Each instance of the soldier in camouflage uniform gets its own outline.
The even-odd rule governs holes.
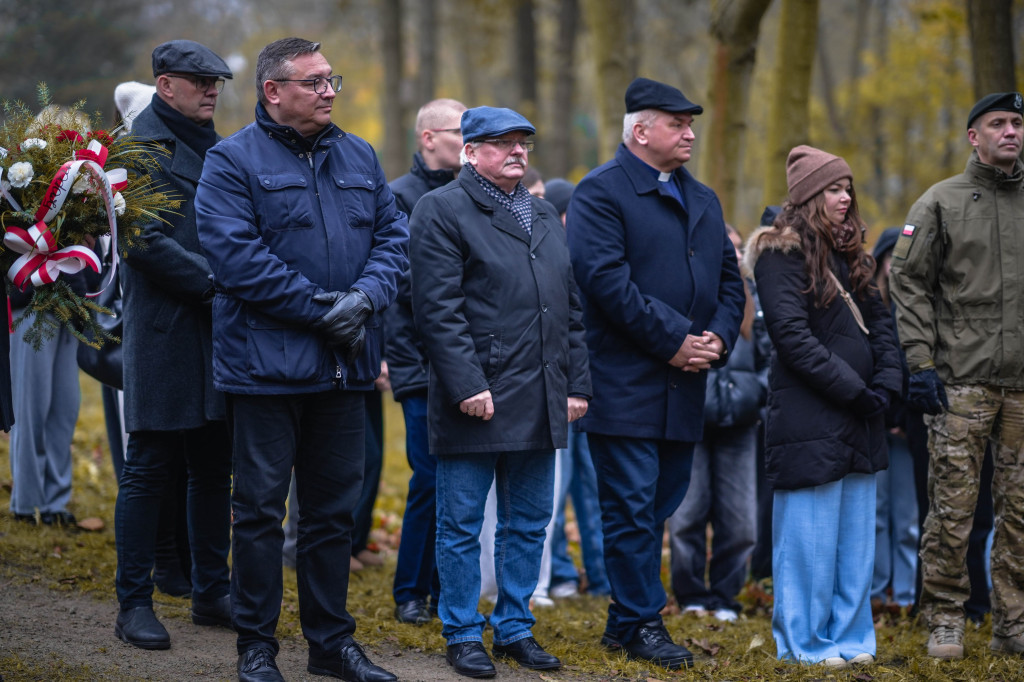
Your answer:
[[[920,605],[931,632],[927,647],[929,656],[947,659],[963,657],[964,602],[970,594],[965,559],[979,488],[980,471],[987,441],[992,443],[995,469],[992,487],[996,511],[995,536],[992,550],[993,612],[991,650],[1024,654],[1024,168],[1019,159],[1024,141],[1024,102],[1020,93],[994,93],[979,100],[969,115],[967,137],[974,149],[964,173],[935,184],[913,205],[893,253],[890,289],[897,308],[898,331],[911,373],[907,400],[929,415],[929,508],[919,551],[924,573]]]

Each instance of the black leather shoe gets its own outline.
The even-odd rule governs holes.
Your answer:
[[[425,599],[420,598],[398,604],[395,609],[395,617],[398,622],[408,624],[421,625],[429,622],[433,619]]]
[[[161,650],[170,648],[170,638],[168,632],[156,617],[151,605],[120,610],[115,625],[115,635],[124,642],[143,649],[154,650]]]
[[[446,654],[446,660],[458,674],[473,678],[488,678],[496,676],[496,670],[481,642],[471,641],[449,645]]]
[[[349,639],[347,644],[341,646],[338,657],[326,658],[317,658],[310,655],[308,660],[307,671],[312,674],[339,678],[349,682],[395,682],[398,678],[391,673],[373,664],[366,656],[362,648],[355,640]]]
[[[622,644],[614,637],[606,631],[602,636],[599,643],[608,651],[616,653],[622,651]]]
[[[622,645],[628,658],[647,661],[671,670],[692,666],[693,656],[689,650],[673,642],[662,621],[658,619],[644,624],[638,629],[633,639]]]
[[[277,666],[273,650],[267,647],[256,647],[246,650],[243,654],[239,655],[237,667],[239,682],[285,682]]]
[[[492,651],[495,658],[509,658],[516,661],[521,666],[536,670],[553,670],[561,667],[561,660],[543,650],[533,637],[528,637],[506,645],[493,644]]]
[[[225,595],[219,598],[208,601],[193,597],[191,608],[191,619],[194,624],[202,626],[218,626],[233,629],[231,611],[230,595]]]
[[[75,527],[77,522],[75,516],[71,513],[67,511],[60,511],[56,512],[47,512],[41,514],[41,520],[44,525],[50,526],[55,525],[59,527],[70,528]]]

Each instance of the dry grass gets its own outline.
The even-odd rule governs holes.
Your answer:
[[[966,637],[968,656],[962,661],[940,663],[924,656],[925,630],[904,617],[886,621],[877,628],[879,664],[854,670],[828,671],[822,667],[783,664],[776,660],[765,595],[752,584],[744,596],[746,612],[737,623],[722,625],[712,619],[674,614],[665,618],[671,634],[697,654],[694,669],[675,673],[634,663],[606,652],[597,644],[603,629],[607,600],[583,596],[537,612],[538,622],[534,632],[540,642],[567,664],[560,673],[542,675],[543,679],[601,679],[808,680],[977,681],[1007,682],[1024,679],[1019,658],[993,655],[988,649],[990,627],[969,628]],[[99,517],[107,525],[102,531],[70,533],[59,529],[28,527],[0,511],[0,571],[6,578],[39,583],[54,590],[92,594],[97,599],[114,601],[115,550],[112,525],[116,487],[108,455],[98,388],[90,379],[83,379],[83,403],[74,445],[74,494],[70,509],[78,518]],[[358,638],[370,643],[388,641],[406,649],[441,652],[444,646],[438,622],[419,628],[400,625],[393,620],[391,591],[394,557],[409,470],[405,462],[401,412],[393,402],[386,398],[387,449],[382,487],[375,515],[374,539],[389,558],[384,566],[354,573],[350,583],[349,605],[359,624]],[[0,653],[0,669],[18,672],[18,679],[91,680],[90,672],[75,665],[75,661],[48,661],[45,668]],[[294,571],[285,568],[285,597],[278,637],[302,637],[298,626]],[[0,480],[5,482],[0,504],[6,511],[10,486],[6,439],[0,439]],[[155,598],[187,619],[186,601],[156,594]]]

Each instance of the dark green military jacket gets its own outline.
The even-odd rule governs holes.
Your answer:
[[[941,380],[953,384],[981,384],[1018,389],[1024,388],[1024,167],[1018,159],[1011,175],[981,162],[975,150],[968,161],[965,172],[935,184],[912,206],[894,250],[890,281],[891,295],[896,304],[898,332],[911,372],[934,363]]]

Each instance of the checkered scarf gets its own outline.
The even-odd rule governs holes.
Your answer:
[[[513,215],[528,235],[532,235],[532,211],[531,196],[522,183],[518,183],[512,194],[507,194],[492,182],[480,175],[473,165],[468,163],[464,165],[464,169],[468,168],[472,175],[479,183],[485,192]]]

